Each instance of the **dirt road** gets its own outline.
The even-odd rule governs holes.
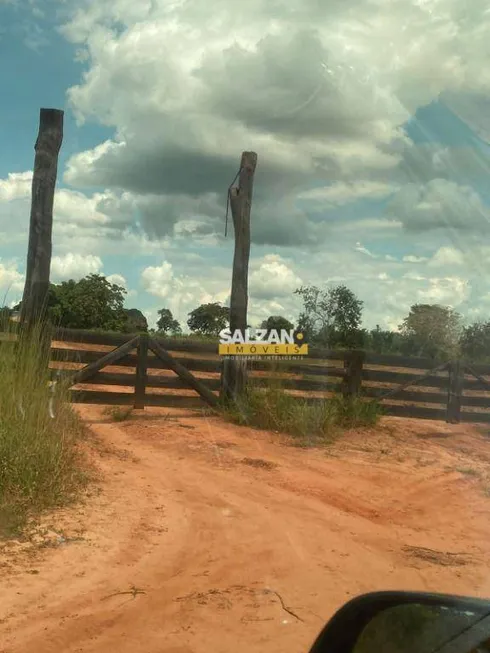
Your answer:
[[[6,544],[0,552],[0,652],[5,653],[110,653],[144,653],[306,652],[326,620],[345,600],[359,593],[382,589],[416,589],[490,596],[489,552],[490,532],[490,479],[490,439],[473,427],[387,418],[376,433],[351,433],[325,451],[294,448],[280,441],[279,436],[224,424],[221,420],[148,409],[126,422],[111,423],[99,407],[83,406],[78,408],[97,437],[89,445],[101,478],[98,490],[75,509],[58,512],[45,522],[47,535],[38,534],[31,542]]]

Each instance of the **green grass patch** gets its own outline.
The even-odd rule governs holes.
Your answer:
[[[84,427],[68,401],[68,385],[58,381],[52,405],[55,417],[51,417],[49,409],[51,394],[48,371],[50,336],[45,324],[34,328],[30,337],[22,336],[21,346],[9,339],[0,341],[0,537],[7,537],[19,534],[29,518],[34,518],[44,510],[61,506],[76,498],[80,489],[88,480],[87,468],[78,445],[84,434]],[[0,324],[0,331],[9,332],[9,322]]]
[[[330,442],[343,431],[351,428],[370,427],[376,425],[382,413],[381,407],[373,401],[367,401],[357,397],[346,398],[338,394],[328,398],[309,403],[305,398],[291,395],[285,392],[280,378],[273,378],[266,387],[259,387],[251,382],[241,398],[235,403],[222,402],[223,413],[226,418],[235,423],[273,431],[293,436],[298,446],[310,446]]]

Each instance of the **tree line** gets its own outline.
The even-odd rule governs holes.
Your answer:
[[[464,324],[462,316],[450,307],[433,304],[414,304],[395,332],[379,327],[369,330],[362,327],[363,303],[346,285],[323,288],[311,285],[296,289],[293,293],[302,299],[302,309],[295,323],[283,316],[271,315],[258,326],[268,331],[283,329],[301,331],[304,335],[304,341],[313,346],[335,349],[363,349],[379,353],[387,353],[443,359],[462,357],[471,360],[490,361],[490,320]],[[58,326],[68,328],[134,333],[145,332],[169,336],[183,336],[183,327],[168,308],[160,308],[155,329],[149,329],[146,317],[138,308],[125,308],[126,289],[111,283],[103,275],[91,274],[78,281],[71,280],[50,285],[47,309],[49,320]],[[205,303],[189,312],[186,323],[191,335],[206,338],[216,338],[221,330],[229,324],[229,308],[218,303]],[[4,307],[0,309],[0,317],[9,317],[21,308],[19,304],[12,308]]]

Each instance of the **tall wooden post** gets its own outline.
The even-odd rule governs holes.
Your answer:
[[[238,178],[238,186],[230,189],[230,206],[233,220],[235,239],[235,244],[230,303],[230,328],[232,332],[238,329],[244,331],[247,326],[248,288],[248,270],[250,251],[250,219],[254,176],[257,163],[257,154],[253,152],[242,152],[240,170]],[[246,383],[246,361],[242,360],[224,359],[223,364],[221,382],[221,395],[228,400],[236,400],[242,392]]]
[[[27,256],[26,277],[22,302],[20,319],[22,326],[29,330],[33,323],[42,319],[45,313],[49,288],[50,270],[52,250],[52,231],[54,195],[57,175],[58,157],[63,138],[63,120],[64,114],[63,110],[41,108],[38,136],[35,145],[35,158],[33,174],[28,252]]]

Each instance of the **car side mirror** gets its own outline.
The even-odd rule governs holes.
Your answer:
[[[309,653],[479,653],[490,652],[490,601],[457,596],[409,592],[381,592],[363,595],[350,601],[341,608],[326,625],[311,648]]]

